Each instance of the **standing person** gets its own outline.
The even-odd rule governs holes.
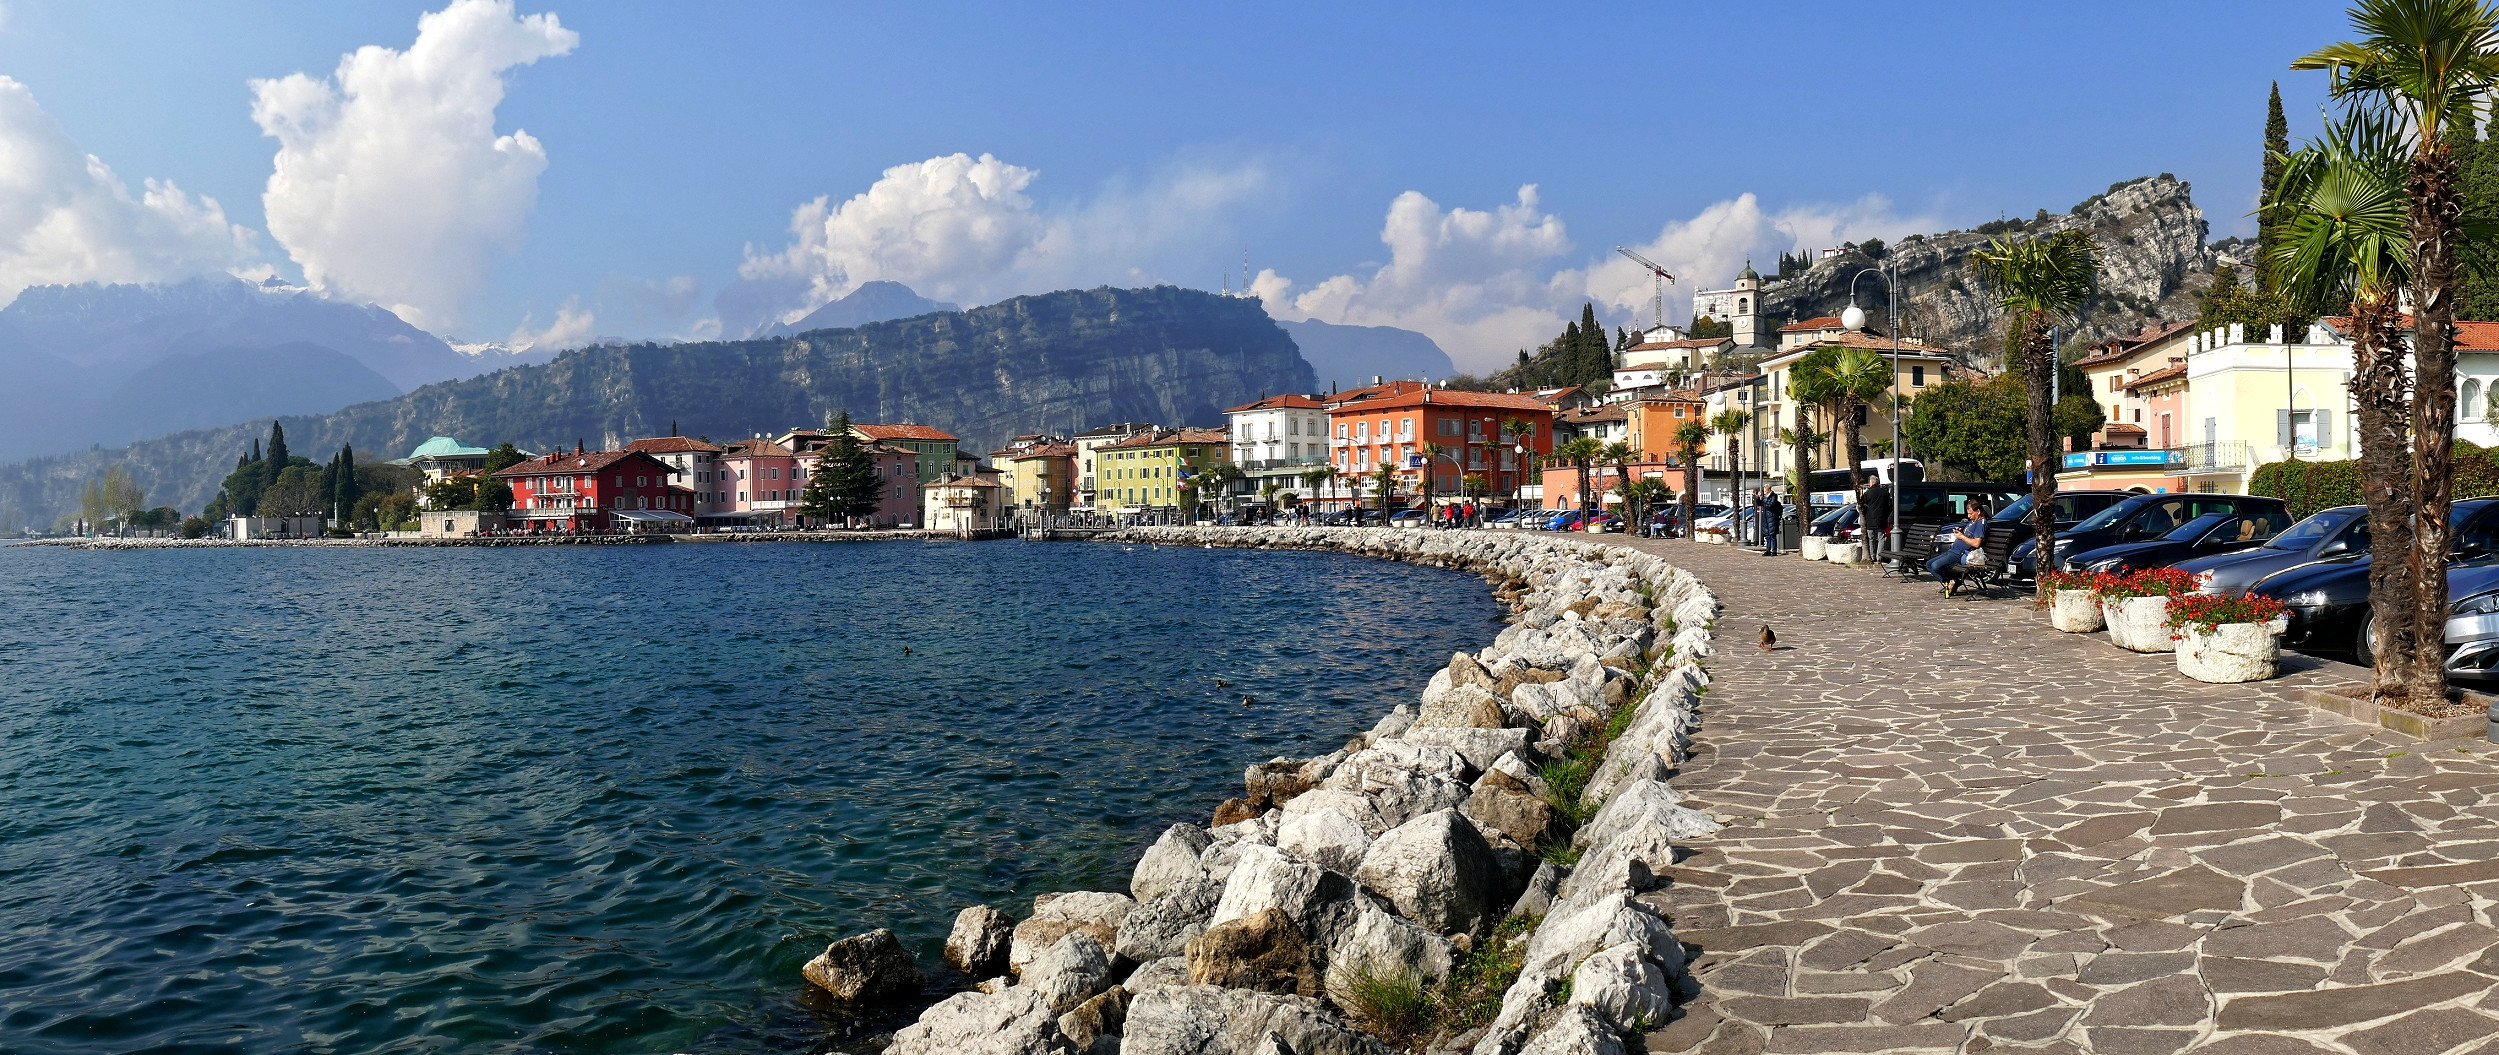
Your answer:
[[[1860,542],[1864,553],[1876,555],[1874,559],[1880,560],[1886,558],[1882,551],[1886,543],[1892,510],[1892,493],[1889,483],[1877,481],[1859,497]]]
[[[1779,556],[1783,532],[1782,517],[1784,510],[1779,497],[1775,491],[1765,487],[1763,491],[1761,514],[1757,517],[1762,534],[1765,556]]]

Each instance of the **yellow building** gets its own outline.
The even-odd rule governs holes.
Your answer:
[[[1745,471],[1765,471],[1776,476],[1793,469],[1793,449],[1777,441],[1780,431],[1794,428],[1798,403],[1788,394],[1794,364],[1821,348],[1865,348],[1891,359],[1898,351],[1893,391],[1898,395],[1904,418],[1913,411],[1914,400],[1928,388],[1967,372],[1947,351],[1910,338],[1898,342],[1858,330],[1818,331],[1811,342],[1800,342],[1763,361],[1761,368],[1767,381],[1751,409],[1758,420],[1756,426],[1762,448],[1760,460],[1750,460]],[[1826,438],[1814,450],[1815,468],[1843,468],[1869,457],[1872,444],[1891,439],[1893,402],[1887,397],[1869,406],[1859,424],[1861,441],[1869,447],[1844,460],[1840,457],[1836,425],[1816,408],[1812,418],[1812,430]]]
[[[1008,459],[1011,471],[1002,477],[1011,490],[1010,503],[1020,509],[1041,511],[1053,514],[1065,513],[1076,498],[1075,483],[1076,446],[1071,443],[1041,443],[1017,449]]]
[[[1224,429],[1184,428],[1144,431],[1095,449],[1096,507],[1123,513],[1195,506],[1189,487],[1182,486],[1204,471],[1229,462],[1229,438]]]

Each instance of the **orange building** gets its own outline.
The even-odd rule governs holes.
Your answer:
[[[1530,479],[1520,463],[1517,442],[1540,456],[1552,451],[1553,410],[1533,395],[1477,392],[1420,387],[1350,401],[1330,400],[1330,465],[1348,478],[1367,478],[1383,464],[1396,466],[1402,491],[1419,494],[1425,471],[1431,472],[1435,495],[1463,495],[1467,476],[1481,476],[1485,494],[1506,496]],[[1514,438],[1503,426],[1513,418],[1525,423],[1526,430]],[[1422,445],[1435,444],[1440,452],[1427,468]]]

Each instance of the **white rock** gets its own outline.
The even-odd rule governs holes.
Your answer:
[[[1526,750],[1532,732],[1522,728],[1415,728],[1406,732],[1401,739],[1406,742],[1445,747],[1457,753],[1467,768],[1466,777],[1470,778],[1490,768],[1504,755]]]
[[[1335,936],[1327,952],[1326,982],[1331,992],[1341,991],[1365,971],[1376,977],[1403,976],[1423,983],[1428,987],[1437,986],[1446,979],[1455,961],[1456,949],[1448,940],[1377,906],[1366,903],[1359,905]]]
[[[1201,876],[1183,881],[1162,895],[1129,913],[1118,929],[1113,951],[1130,961],[1141,962],[1184,955],[1187,942],[1205,931],[1226,884]]]
[[[1181,882],[1204,877],[1205,871],[1199,862],[1205,851],[1215,840],[1203,829],[1186,823],[1170,826],[1143,856],[1132,874],[1131,892],[1137,902],[1151,902]]]
[[[897,1031],[886,1055],[1061,1055],[1064,1041],[1056,1026],[1056,1016],[1036,991],[1019,985],[993,994],[971,991],[957,994],[926,1010],[915,1023]]]
[[[1671,1015],[1671,977],[1645,957],[1642,949],[1628,942],[1609,947],[1583,961],[1573,973],[1572,1002],[1598,1012],[1611,1025],[1622,1031],[1644,1026],[1644,1031],[1665,1025]]]
[[[1010,943],[1008,965],[1010,971],[1020,975],[1026,965],[1068,933],[1081,930],[1091,935],[1097,943],[1107,948],[1115,942],[1119,926],[1137,903],[1125,895],[1097,892],[1074,892],[1036,897],[1034,915],[1016,926]]]
[[[1624,1055],[1625,1049],[1620,1035],[1598,1015],[1586,1008],[1576,1006],[1565,1011],[1530,1040],[1518,1055]]]
[[[1375,840],[1354,877],[1366,887],[1391,901],[1401,915],[1439,934],[1473,930],[1505,909],[1500,865],[1477,828],[1454,810],[1443,809],[1417,817]]]
[[[1254,846],[1244,847],[1208,927],[1257,914],[1273,906],[1308,930],[1321,920],[1333,903],[1349,900],[1354,892],[1351,879],[1274,847]]]
[[[1315,810],[1287,817],[1279,832],[1278,848],[1300,856],[1323,866],[1349,875],[1357,869],[1372,840],[1361,823],[1340,808],[1324,806]]]
[[[1054,1015],[1066,1012],[1110,987],[1112,983],[1111,953],[1089,934],[1078,931],[1067,934],[1025,966],[1020,986],[1035,991]]]
[[[1146,962],[1137,967],[1122,984],[1132,996],[1151,989],[1175,986],[1186,986],[1190,984],[1190,972],[1185,956],[1173,956]]]
[[[1384,1044],[1350,1027],[1313,999],[1207,986],[1161,987],[1141,993],[1127,1010],[1121,1055],[1258,1055],[1272,1033],[1292,1055],[1391,1055]]]

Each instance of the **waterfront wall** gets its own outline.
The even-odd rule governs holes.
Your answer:
[[[1043,895],[1021,922],[984,905],[964,910],[947,945],[947,958],[981,984],[935,1005],[897,1035],[887,1055],[975,1052],[1153,1055],[1386,1055],[1391,1049],[1368,1029],[1432,1052],[1502,1055],[1622,1052],[1693,993],[1681,946],[1651,895],[1673,863],[1674,843],[1717,830],[1717,820],[1684,806],[1669,782],[1698,728],[1717,599],[1699,580],[1655,557],[1622,547],[1523,533],[1331,529],[1163,527],[1120,530],[1103,541],[1139,544],[1330,550],[1483,573],[1516,614],[1482,651],[1455,654],[1422,691],[1336,751],[1310,759],[1275,758],[1248,767],[1241,795],[1223,803],[1209,826],[1174,825],[1143,856],[1126,891]],[[1426,1022],[1385,1016],[1384,981],[1441,999]],[[845,942],[808,967],[810,981],[840,981]]]
[[[624,545],[679,543],[814,542],[864,542],[906,540],[968,541],[1011,537],[1005,532],[991,532],[968,536],[954,531],[899,530],[744,532],[670,534],[500,536],[452,538],[395,537],[335,539],[331,538],[234,540],[221,538],[203,539],[82,537],[32,540],[16,544],[91,550],[119,550],[242,547],[469,547]]]

